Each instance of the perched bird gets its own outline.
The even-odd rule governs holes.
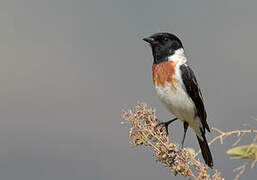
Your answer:
[[[209,167],[213,167],[213,160],[205,135],[205,130],[210,131],[209,127],[206,120],[207,116],[200,88],[195,77],[194,73],[188,65],[187,62],[182,43],[178,37],[169,33],[156,33],[149,37],[142,39],[151,45],[153,57],[152,73],[154,86],[158,96],[163,104],[176,118],[169,121],[158,124],[166,128],[168,134],[168,125],[179,118],[183,122],[184,128],[184,133],[182,141],[182,147],[183,147],[186,134],[189,125],[195,132],[201,149],[201,150],[204,161]]]

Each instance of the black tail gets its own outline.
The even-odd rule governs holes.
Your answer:
[[[205,136],[203,132],[202,134],[203,140],[202,140],[197,136],[198,141],[199,143],[203,158],[206,164],[210,167],[214,166],[213,165],[213,161],[212,157],[207,141]]]

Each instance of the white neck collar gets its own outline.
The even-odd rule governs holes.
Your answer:
[[[174,53],[174,54],[168,57],[168,61],[178,62],[178,61],[184,64],[184,63],[188,62],[187,61],[184,50],[183,48],[179,48],[181,49],[177,49]]]

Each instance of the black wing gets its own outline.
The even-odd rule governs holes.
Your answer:
[[[204,128],[203,129],[204,133],[205,131],[205,127],[210,133],[210,130],[206,120],[207,116],[202,98],[202,96],[200,88],[198,84],[195,76],[194,73],[188,65],[185,64],[180,66],[181,74],[184,85],[187,93],[190,97],[194,103],[196,107],[196,111],[201,121]]]

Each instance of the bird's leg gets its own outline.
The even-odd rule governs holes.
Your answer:
[[[184,133],[182,141],[182,148],[183,150],[184,142],[185,138],[188,127],[189,124],[186,122],[184,122],[183,126],[184,124]]]
[[[158,123],[155,127],[156,128],[160,126],[162,127],[159,129],[165,128],[167,136],[168,134],[168,128],[169,124],[178,119],[176,118],[170,120],[168,120],[170,121]]]

